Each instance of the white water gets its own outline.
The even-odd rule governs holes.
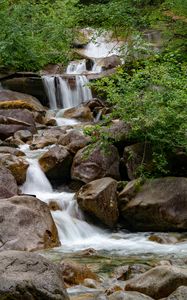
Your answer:
[[[89,81],[85,75],[75,75],[74,78],[74,87],[71,87],[68,78],[64,78],[58,75],[54,75],[56,76],[44,76],[42,77],[46,92],[47,92],[48,97],[49,101],[49,105],[51,109],[64,108],[69,108],[77,106],[83,103],[92,99],[92,94],[91,90],[88,86]],[[55,85],[55,78],[58,83],[56,87]],[[57,96],[58,94],[59,100],[58,102]]]
[[[30,165],[28,169],[26,181],[20,190],[26,194],[33,194],[46,203],[51,201],[55,201],[61,210],[53,211],[52,214],[57,227],[60,240],[62,245],[57,251],[68,252],[73,252],[91,247],[97,250],[103,250],[108,251],[112,254],[123,255],[135,255],[154,254],[161,255],[176,254],[179,256],[187,255],[187,243],[185,242],[172,245],[165,245],[152,242],[148,240],[149,233],[135,233],[137,234],[121,232],[114,233],[110,230],[102,229],[86,222],[82,213],[77,204],[73,193],[62,192],[54,191],[45,175],[40,168],[38,161],[38,157],[48,149],[30,151],[28,146],[23,146],[21,146],[21,150],[25,152]]]

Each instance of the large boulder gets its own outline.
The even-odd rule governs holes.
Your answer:
[[[20,251],[12,251],[4,251],[0,253],[0,299],[9,300],[7,299],[16,300],[39,300],[68,300],[69,298],[65,289],[62,275],[59,269],[56,265],[49,261],[45,258],[38,254]]]
[[[160,299],[168,296],[180,286],[184,285],[185,287],[187,284],[187,269],[180,268],[172,266],[159,266],[154,268],[135,278],[128,281],[125,287],[125,290],[130,291],[136,291],[147,295],[155,299]]]
[[[31,94],[32,96],[37,98],[44,106],[48,106],[48,100],[45,89],[44,87],[42,78],[34,76],[36,74],[30,74],[29,78],[27,73],[25,77],[23,73],[22,77],[16,77],[9,79],[5,80],[2,82],[3,88],[16,92],[19,92],[15,94],[22,93],[29,95],[29,98]]]
[[[9,90],[0,90],[0,109],[26,109],[34,111],[45,111],[44,107],[41,104],[36,98],[27,94],[25,94]]]
[[[83,182],[87,183],[100,178],[105,177],[111,177],[118,180],[120,178],[119,169],[119,155],[117,149],[113,146],[108,146],[106,150],[97,145],[93,145],[90,149],[89,146],[85,147],[77,152],[76,156],[74,158],[72,167],[71,172],[72,179],[79,180]]]
[[[65,135],[60,137],[58,141],[58,143],[66,147],[70,152],[74,154],[79,150],[82,148],[83,148],[88,144],[90,140],[88,136],[87,138],[81,131],[76,129],[71,129],[73,130],[69,130]]]
[[[148,180],[142,185],[136,186],[136,194],[133,198],[131,194],[128,198],[128,193],[124,196],[128,199],[132,199],[128,202],[124,201],[119,201],[120,212],[124,220],[125,225],[132,230],[145,231],[176,231],[180,230],[187,231],[187,178],[179,177],[166,177],[162,178]],[[132,193],[132,189],[129,189],[130,193]]]
[[[32,113],[26,109],[0,109],[0,137],[1,139],[5,139],[11,136],[16,132],[20,130],[28,130],[33,133],[36,132],[35,122]]]
[[[0,199],[5,198],[9,198],[15,195],[17,195],[18,191],[18,187],[15,179],[11,172],[6,168],[5,167],[0,165]]]
[[[77,199],[78,203],[82,210],[99,219],[100,221],[109,226],[112,227],[116,224],[119,215],[118,211],[117,200],[117,182],[111,178],[107,177],[105,178],[99,179],[91,182],[85,185],[81,188],[77,194]]]
[[[59,242],[57,230],[49,209],[47,205],[43,202],[34,197],[30,196],[22,195],[24,196],[15,196],[11,198],[7,199],[1,199],[0,204],[0,220],[1,224],[0,229],[0,250],[25,250],[32,251],[36,250],[49,248],[54,247],[59,245]]]
[[[78,120],[87,122],[89,121],[93,121],[93,116],[91,111],[90,108],[83,105],[78,106],[80,107],[76,107],[70,108],[64,111],[64,113],[63,117],[68,118],[78,119]]]
[[[14,155],[2,153],[0,153],[0,165],[2,165],[9,169],[15,178],[18,185],[22,185],[25,181],[26,179],[26,175],[29,164],[23,157],[18,157]]]
[[[52,147],[44,154],[43,154],[39,160],[40,165],[42,169],[50,180],[53,180],[61,182],[68,181],[70,178],[70,172],[71,168],[72,158],[71,154],[66,150],[66,148],[60,145],[56,145]]]

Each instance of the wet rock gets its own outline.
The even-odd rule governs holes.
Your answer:
[[[60,206],[59,206],[57,202],[53,201],[49,201],[48,205],[50,210],[54,211],[58,210],[62,210]]]
[[[35,97],[25,94],[9,90],[0,90],[0,109],[26,109],[34,111],[45,111],[44,107],[41,104]]]
[[[167,177],[163,178],[159,178],[146,181],[140,188],[137,194],[126,204],[120,206],[120,210],[121,214],[124,219],[124,222],[127,227],[134,230],[145,231],[170,231],[187,230],[187,178],[173,177]]]
[[[150,144],[138,143],[133,145],[125,147],[123,157],[124,161],[126,165],[128,176],[131,181],[139,176],[140,169],[143,165],[145,171],[150,172],[153,170],[152,150]]]
[[[84,278],[83,285],[89,288],[91,288],[96,289],[98,286],[98,282],[96,280],[88,278],[86,278],[85,280]]]
[[[103,71],[106,70],[112,69],[116,67],[121,65],[122,64],[121,61],[120,57],[116,55],[110,55],[112,56],[108,56],[103,58],[98,59],[97,62],[98,65],[101,66]]]
[[[62,276],[58,267],[57,266],[38,254],[20,251],[9,251],[0,252],[0,294],[1,299],[24,300],[28,299],[53,300],[68,300],[69,298],[65,289]]]
[[[135,278],[128,281],[125,287],[125,290],[130,291],[136,291],[147,295],[155,299],[160,299],[168,296],[180,286],[185,285],[187,285],[187,269],[184,269],[172,266],[158,266]]]
[[[0,138],[4,140],[5,139],[9,137],[14,135],[14,133],[20,130],[27,130],[31,132],[32,133],[36,132],[35,122],[32,113],[25,109],[1,109],[0,112],[1,119],[0,120]],[[5,124],[1,121],[2,117],[7,119],[7,123]]]
[[[129,279],[134,278],[134,277],[147,271],[151,268],[150,266],[143,264],[134,264],[132,265],[126,265],[118,267],[114,270],[114,276],[119,280],[125,280],[125,281]]]
[[[42,136],[38,135],[40,136],[34,136],[32,143],[30,146],[31,151],[32,150],[41,149],[47,146],[52,145],[57,143],[57,139],[55,137],[49,136],[51,137]]]
[[[149,236],[148,240],[151,241],[156,242],[160,244],[175,244],[180,241],[178,239],[176,236],[174,236],[167,234],[157,233],[159,234],[153,234]]]
[[[28,130],[20,130],[14,133],[14,138],[18,140],[20,140],[24,142],[26,142],[32,140],[33,134]]]
[[[63,116],[64,118],[77,119],[81,121],[87,122],[89,121],[93,121],[93,118],[91,110],[89,109],[90,108],[82,105],[78,107],[76,107],[70,108],[66,110],[65,111]]]
[[[0,165],[0,199],[7,198],[9,198],[13,196],[18,194],[18,187],[15,179],[11,172],[6,168],[5,167]]]
[[[106,177],[111,177],[118,180],[120,178],[119,169],[119,155],[117,149],[113,146],[108,146],[108,148],[104,150],[99,145],[93,145],[92,149],[88,146],[78,151],[74,158],[72,167],[71,172],[72,179],[79,180],[83,182],[87,183],[99,178]]]
[[[56,145],[51,148],[44,154],[40,157],[39,162],[42,169],[50,180],[55,180],[59,182],[69,181],[70,177],[70,173],[72,160],[72,156],[71,155],[63,146],[59,145]]]
[[[121,192],[120,192],[118,196],[119,204],[122,206],[126,205],[138,192],[140,188],[140,187],[143,182],[141,179],[135,179],[137,180],[133,180],[129,182],[128,182]]]
[[[60,267],[65,283],[69,284],[70,285],[74,285],[78,284],[83,283],[84,280],[89,278],[94,280],[98,280],[98,276],[89,269],[86,265],[82,265],[77,263],[74,263],[66,261],[62,261],[60,265]]]
[[[95,249],[91,248],[90,248],[83,250],[77,254],[84,257],[85,256],[94,256],[98,255],[98,253]]]
[[[54,247],[59,245],[58,233],[50,212],[48,206],[43,202],[34,197],[28,196],[22,195],[24,196],[15,196],[11,198],[7,199],[1,199],[0,204],[0,221],[1,219],[0,234],[1,239],[0,242],[0,250],[25,250],[32,251],[36,250],[49,248]]]
[[[115,285],[111,287],[106,290],[105,293],[107,296],[114,294],[116,292],[121,291],[124,289],[122,287],[118,285]]]
[[[82,210],[95,217],[99,219],[103,223],[111,227],[115,225],[117,221],[119,216],[117,202],[117,191],[116,193],[117,186],[117,182],[111,178],[108,177],[100,179],[91,182],[85,185],[81,188],[77,194],[77,200],[79,205]]]
[[[16,181],[18,185],[22,185],[25,182],[26,178],[26,173],[29,166],[29,163],[22,157],[18,157],[14,155],[2,153],[0,153],[0,164],[4,166],[11,171],[12,174],[16,180]]]
[[[16,156],[23,156],[25,155],[24,152],[23,152],[16,148],[7,146],[0,146],[0,153],[10,154]]]
[[[112,295],[108,297],[108,300],[152,300],[154,299],[149,297],[149,296],[142,294],[138,292],[124,292],[120,291],[120,292],[113,293]]]
[[[177,291],[175,291],[170,295],[166,298],[161,300],[186,300],[187,298],[187,286],[180,286],[180,287],[175,290]]]
[[[65,135],[60,137],[57,143],[67,147],[66,148],[70,151],[70,152],[74,154],[79,150],[82,148],[83,148],[89,143],[90,139],[90,138],[85,136],[82,132],[76,129],[71,129],[73,130],[68,131]]]

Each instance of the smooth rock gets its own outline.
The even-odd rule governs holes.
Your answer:
[[[50,180],[55,180],[59,182],[69,181],[70,177],[70,172],[71,168],[72,158],[71,154],[66,150],[66,148],[60,145],[56,145],[52,147],[47,151],[47,152],[40,157],[39,162],[42,169]]]
[[[119,169],[119,155],[117,149],[113,146],[108,146],[108,148],[104,150],[99,145],[93,145],[92,149],[88,146],[78,151],[74,158],[72,167],[71,172],[72,179],[79,180],[85,183],[87,183],[100,178],[105,177],[111,177],[118,180],[120,178]]]
[[[31,112],[30,112],[26,109],[1,109],[0,112],[0,116],[6,117],[8,121],[10,117],[11,118],[14,118],[12,119],[16,121],[11,121],[10,124],[4,124],[0,122],[0,137],[1,139],[5,139],[9,137],[14,135],[14,133],[20,130],[27,130],[31,132],[32,133],[36,132],[35,122],[33,116]]]
[[[11,172],[6,168],[5,167],[0,165],[0,199],[9,198],[13,196],[18,194],[18,187],[15,179]]]
[[[124,220],[125,226],[132,230],[145,231],[158,231],[162,232],[166,231],[177,231],[181,230],[186,231],[187,229],[187,178],[177,177],[166,177],[164,178],[160,178],[148,180],[141,186],[140,185],[139,190],[135,196],[126,204],[120,203],[120,212]]]
[[[64,118],[77,119],[81,121],[86,121],[84,122],[93,121],[93,118],[91,110],[89,109],[90,108],[82,105],[78,107],[76,107],[70,108],[64,111],[64,115],[63,116]]]
[[[0,153],[4,153],[9,154],[16,156],[23,156],[25,155],[24,152],[21,151],[17,148],[6,146],[0,146]]]
[[[22,185],[25,181],[26,179],[26,175],[29,164],[23,157],[19,157],[14,155],[2,153],[0,153],[0,164],[4,166],[11,171],[12,174],[16,180],[16,181],[18,185]]]
[[[65,289],[62,276],[60,271],[57,266],[38,254],[20,251],[12,251],[4,251],[0,253],[0,299],[8,300],[64,300],[68,300],[69,298]]]
[[[100,179],[91,182],[85,185],[81,188],[77,194],[77,200],[79,205],[82,210],[99,219],[103,223],[111,227],[112,227],[116,224],[119,215],[117,201],[117,182],[111,178],[108,177]]]
[[[136,291],[147,295],[155,299],[160,299],[168,296],[180,286],[185,285],[186,287],[187,283],[187,269],[171,266],[157,266],[159,267],[152,268],[152,269],[137,277],[128,281],[125,287],[125,290],[130,291]]]
[[[73,130],[69,130],[65,135],[60,137],[57,143],[67,147],[66,148],[70,151],[70,152],[74,154],[79,150],[82,148],[83,148],[89,143],[90,139],[90,138],[85,136],[82,132],[76,129],[71,129]]]
[[[89,278],[94,280],[98,280],[98,276],[89,269],[86,265],[82,265],[77,263],[66,261],[62,261],[60,265],[60,267],[65,283],[72,285],[83,283],[84,280]]]
[[[0,199],[0,220],[1,224],[0,229],[0,250],[14,250],[31,251],[50,248],[57,246],[59,246],[59,242],[57,230],[49,209],[47,205],[43,202],[32,196],[23,195],[21,196],[15,196],[11,198],[7,199]]]
[[[9,90],[0,90],[0,109],[26,109],[36,111],[45,111],[44,107],[41,104],[36,98],[30,95],[17,92]]]

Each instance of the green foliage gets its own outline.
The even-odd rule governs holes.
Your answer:
[[[177,53],[169,53],[162,55],[158,55],[150,61],[145,62],[143,67],[131,70],[131,74],[127,73],[122,69],[119,69],[118,73],[109,78],[105,78],[93,85],[99,92],[104,92],[107,97],[107,101],[111,104],[113,111],[109,118],[119,118],[130,125],[131,130],[128,138],[142,142],[150,143],[152,145],[154,162],[158,170],[154,170],[155,174],[162,174],[166,171],[168,155],[177,150],[187,151],[187,140],[186,136],[187,132],[187,98],[186,63],[180,61],[180,55]],[[108,139],[105,133],[104,140]],[[103,138],[101,133],[100,138]]]
[[[59,61],[66,62],[69,56],[68,54],[73,38],[73,31],[72,29],[75,25],[76,21],[75,17],[77,0],[57,0],[53,2],[49,0],[34,0],[30,1],[22,0],[15,1],[7,0],[0,0],[0,25],[1,29],[0,34],[0,65],[19,70],[37,70],[47,63]]]

